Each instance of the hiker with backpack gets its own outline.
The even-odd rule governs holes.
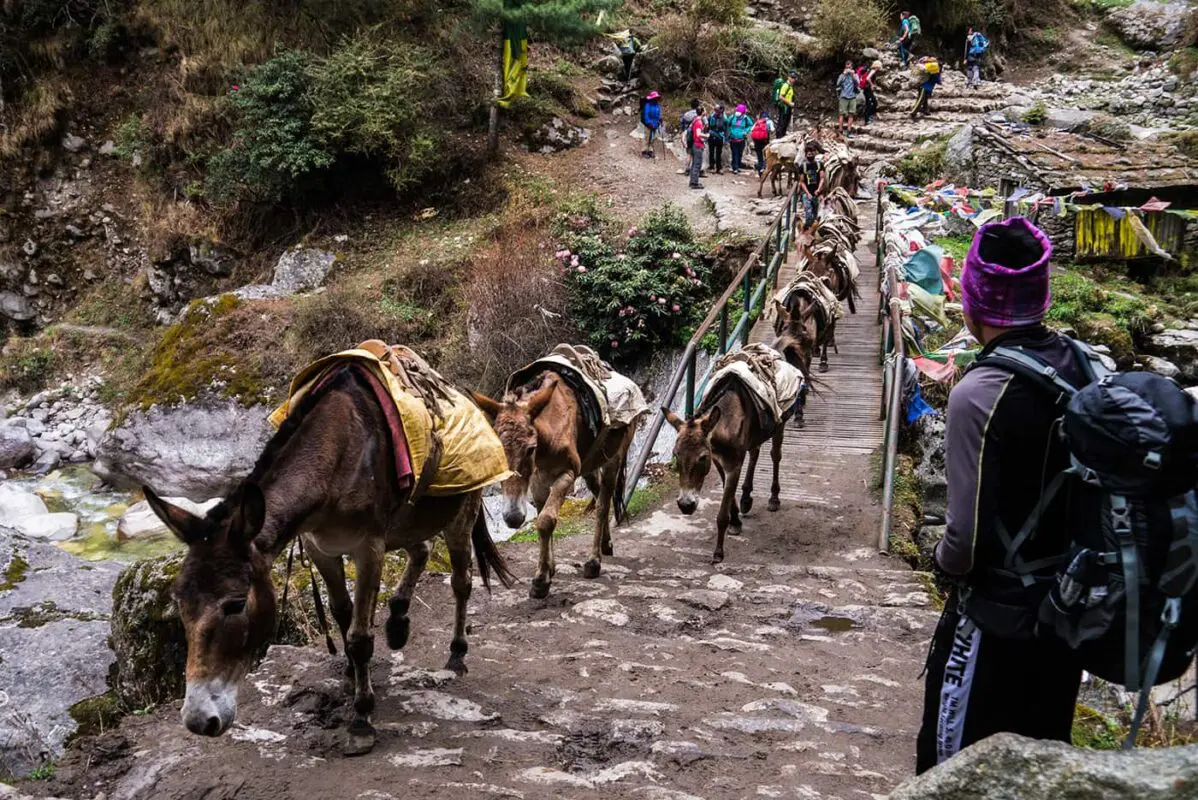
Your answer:
[[[694,156],[694,151],[692,133],[692,126],[695,119],[701,112],[699,99],[691,99],[690,104],[690,108],[681,116],[680,123],[680,129],[683,133],[688,160],[686,168],[682,174],[689,174],[692,164]]]
[[[798,78],[798,74],[792,71],[784,82],[776,86],[774,99],[778,114],[777,133],[778,138],[786,136],[793,114],[795,98],[794,93]]]
[[[690,137],[692,145],[692,155],[689,173],[689,189],[700,189],[704,188],[699,181],[701,176],[705,143],[708,138],[704,110],[701,106],[696,109],[697,112],[691,124],[690,131]]]
[[[977,88],[981,84],[980,71],[982,61],[990,45],[988,38],[980,31],[975,31],[971,25],[967,32],[965,48],[965,59],[968,88]]]
[[[706,128],[708,136],[707,145],[709,157],[709,170],[717,174],[722,174],[723,160],[723,148],[727,137],[728,129],[727,118],[722,104],[717,104],[715,108],[706,121]]]
[[[731,168],[732,175],[739,175],[742,171],[744,150],[754,124],[752,116],[747,113],[747,108],[743,103],[736,106],[735,112],[726,118],[730,148]]]
[[[761,111],[750,132],[750,138],[756,154],[756,173],[760,179],[765,167],[765,148],[774,136],[774,124],[767,111]]]
[[[869,66],[862,65],[858,71],[858,80],[861,87],[864,100],[862,115],[863,124],[868,126],[877,114],[878,105],[876,93],[876,80],[882,68],[882,61],[875,61]]]
[[[941,81],[941,66],[938,60],[932,56],[926,56],[919,60],[917,68],[920,72],[922,79],[916,101],[910,115],[913,120],[918,118],[920,114],[931,115],[930,100],[936,87]]]
[[[654,146],[661,124],[661,115],[660,94],[655,90],[642,99],[640,113],[640,120],[646,131],[646,148],[641,155],[648,158],[655,158]]]
[[[933,552],[934,571],[953,588],[929,650],[922,726],[917,739],[917,773],[924,772],[973,743],[1000,731],[1068,743],[1083,670],[1136,691],[1183,675],[1198,641],[1198,492],[1198,404],[1170,380],[1145,372],[1110,375],[1093,351],[1047,328],[1051,242],[1024,217],[984,225],[976,234],[962,272],[962,303],[966,326],[984,347],[950,395],[945,443],[948,499],[946,533]],[[1145,690],[1134,718],[1131,743],[1149,695]]]
[[[912,46],[915,38],[921,31],[921,24],[918,17],[907,11],[902,11],[900,15],[900,32],[897,43],[901,65],[904,69],[908,67],[911,55]]]

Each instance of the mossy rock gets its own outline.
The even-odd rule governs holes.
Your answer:
[[[69,708],[68,713],[78,726],[70,738],[98,735],[114,728],[125,714],[126,710],[114,692],[110,691],[103,694],[82,700]]]
[[[1130,332],[1111,315],[1100,313],[1081,316],[1077,321],[1077,330],[1082,339],[1092,345],[1104,345],[1110,348],[1111,356],[1122,370],[1131,367],[1135,357],[1134,343]]]
[[[113,605],[109,645],[117,656],[109,675],[109,685],[119,702],[127,709],[141,709],[182,697],[185,689],[186,641],[184,629],[171,593],[171,587],[181,568],[184,554],[178,553],[137,562],[124,570],[118,578],[113,591]]]

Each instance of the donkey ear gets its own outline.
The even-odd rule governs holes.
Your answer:
[[[716,406],[699,420],[701,429],[705,435],[710,435],[721,419],[722,413],[720,408]]]
[[[677,430],[681,430],[685,423],[683,419],[679,417],[667,407],[663,406],[661,410],[663,411],[666,420],[671,426]]]
[[[171,504],[163,500],[147,486],[142,486],[145,498],[151,509],[175,536],[184,544],[191,545],[206,538],[207,531],[204,520],[186,510]]]
[[[535,419],[549,402],[557,386],[556,380],[537,390],[528,396],[527,405],[528,412],[531,418]]]
[[[492,418],[497,417],[503,407],[503,404],[483,394],[476,392],[472,392],[472,397],[476,405],[486,414]]]
[[[786,305],[776,299],[773,301],[775,313],[778,315],[778,319],[785,323],[789,323],[791,320],[791,315]]]
[[[264,525],[266,512],[264,495],[259,486],[253,483],[244,483],[238,491],[237,503],[229,527],[229,535],[231,542],[235,540],[246,544],[253,541]]]

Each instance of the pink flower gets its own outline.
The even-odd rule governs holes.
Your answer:
[[[638,231],[637,227],[633,226],[628,229],[627,235],[631,237],[636,235]]]
[[[649,297],[650,301],[656,301],[657,299],[656,295],[654,294],[650,294]]]
[[[588,269],[584,266],[577,266],[576,269],[578,273],[586,273]]]
[[[672,304],[672,309],[674,313],[680,312],[681,309],[679,304]]]
[[[679,259],[683,256],[678,252],[674,252],[671,257],[674,259]]]
[[[657,302],[662,305],[665,305],[667,301],[665,297],[660,297],[662,298],[658,298]]]
[[[234,92],[239,91],[240,87],[238,84],[233,84],[231,90]]]
[[[626,316],[627,310],[623,308],[621,308],[618,313],[618,317],[622,318]]]
[[[616,256],[618,260],[626,260],[628,256],[624,253],[620,253]]]
[[[618,349],[619,345],[619,341],[615,339],[611,339],[610,346],[614,349]]]

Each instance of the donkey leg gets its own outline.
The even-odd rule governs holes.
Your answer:
[[[320,573],[328,592],[330,610],[338,626],[341,635],[343,647],[347,655],[344,675],[347,691],[352,691],[354,676],[352,661],[348,657],[348,632],[351,622],[353,605],[346,584],[343,558],[339,556],[328,556],[309,546],[305,549],[310,559]]]
[[[732,516],[735,512],[735,495],[739,480],[741,469],[741,463],[729,466],[727,470],[728,479],[725,483],[720,508],[717,515],[717,540],[716,547],[713,553],[712,564],[723,562],[725,537]]]
[[[354,556],[357,572],[352,619],[347,638],[347,651],[354,668],[355,695],[353,704],[355,715],[349,726],[345,751],[345,755],[359,755],[369,752],[375,744],[376,733],[370,719],[375,707],[375,699],[370,680],[369,669],[374,650],[373,621],[383,564],[384,552],[383,538],[379,536]]]
[[[754,448],[750,453],[750,457],[747,472],[743,486],[739,508],[741,513],[746,514],[750,513],[753,505],[753,500],[752,496],[755,470],[757,465],[760,452],[760,448]]]
[[[530,587],[530,598],[542,599],[548,596],[551,582],[555,569],[552,537],[556,526],[560,509],[575,480],[574,472],[567,472],[558,477],[551,486],[548,497],[535,522],[538,533],[540,548],[538,571]]]
[[[412,595],[420,577],[426,566],[430,550],[427,543],[422,542],[407,549],[408,560],[396,591],[389,604],[390,613],[385,626],[388,647],[394,651],[404,647],[408,639],[410,631],[410,619],[408,614]]]
[[[821,372],[827,372],[829,368],[828,357],[828,349],[829,343],[826,337],[821,348],[819,370]]]
[[[460,676],[468,672],[464,659],[468,649],[466,634],[467,607],[472,587],[472,571],[470,529],[472,522],[468,517],[459,530],[446,537],[452,569],[451,584],[455,600],[455,611],[453,637],[450,644],[450,655],[445,668],[454,672]]]
[[[779,473],[783,441],[785,433],[785,425],[779,425],[773,436],[771,450],[771,456],[773,464],[773,474],[771,486],[771,495],[767,507],[769,511],[774,512],[780,508],[780,486]]]
[[[613,554],[610,531],[610,515],[617,474],[617,470],[605,465],[599,472],[599,490],[591,557],[583,566],[583,577],[588,578],[597,578],[601,573],[602,556]]]

